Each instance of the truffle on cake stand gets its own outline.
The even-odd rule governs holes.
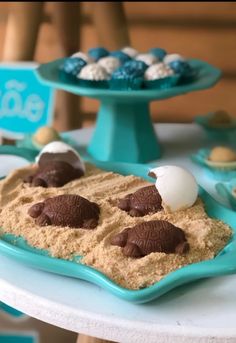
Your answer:
[[[74,83],[61,80],[59,73],[59,67],[63,62],[63,58],[49,63],[43,64],[37,69],[38,77],[42,82],[55,88],[64,90],[79,95],[100,100],[100,104],[95,131],[87,150],[88,154],[94,159],[104,161],[115,161],[139,163],[144,163],[161,157],[161,146],[154,130],[149,111],[149,102],[156,100],[160,100],[169,98],[194,91],[210,88],[220,79],[221,74],[220,70],[203,61],[194,59],[189,61],[190,65],[195,68],[198,74],[195,80],[187,84],[182,84],[166,89],[152,89],[130,90],[125,91],[121,90],[113,90],[79,86]]]

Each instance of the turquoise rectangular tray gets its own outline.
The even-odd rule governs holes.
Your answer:
[[[37,268],[45,271],[76,278],[88,281],[105,289],[116,296],[128,301],[136,303],[144,303],[157,298],[171,290],[179,286],[199,279],[236,273],[236,213],[222,206],[218,203],[205,191],[199,187],[199,195],[203,201],[207,212],[210,217],[217,218],[228,224],[233,228],[234,232],[232,239],[222,251],[213,259],[189,265],[170,273],[160,281],[149,287],[138,290],[131,290],[121,287],[103,274],[91,267],[80,264],[80,257],[77,257],[74,262],[50,257],[47,251],[36,249],[28,245],[23,238],[17,237],[7,234],[0,236],[0,252],[10,257],[31,267]],[[96,166],[102,169],[126,175],[131,174],[141,177],[150,181],[147,175],[150,166],[145,165],[122,163],[112,163],[93,161]]]

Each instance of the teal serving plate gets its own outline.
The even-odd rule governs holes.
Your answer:
[[[149,287],[137,290],[132,290],[121,287],[102,273],[93,268],[80,263],[80,256],[75,257],[73,261],[69,261],[61,259],[52,258],[47,251],[36,249],[28,245],[23,238],[8,234],[4,234],[0,236],[0,252],[5,255],[25,264],[29,266],[49,272],[88,281],[99,286],[120,298],[135,303],[144,303],[155,299],[175,288],[184,284],[200,279],[236,273],[236,214],[232,211],[222,206],[218,203],[206,192],[200,187],[199,195],[203,201],[207,212],[209,216],[221,220],[231,226],[234,232],[231,240],[219,254],[213,259],[189,265],[170,273],[160,281]],[[125,175],[133,174],[148,180],[153,180],[147,176],[150,166],[138,164],[118,163],[112,163],[93,161],[97,167]]]
[[[225,183],[220,183],[222,182],[217,183],[215,186],[217,192],[222,198],[227,199],[233,209],[236,211],[236,191],[235,193],[235,197],[233,194],[233,190],[236,189],[236,179],[234,179],[229,182]]]
[[[191,155],[191,160],[195,163],[203,167],[204,170],[209,178],[212,178],[219,181],[229,181],[236,177],[236,169],[234,170],[227,170],[219,169],[211,167],[206,163],[206,159],[207,159],[209,155],[211,150],[209,149],[201,149],[195,154]]]
[[[231,125],[233,126],[222,128],[218,128],[209,126],[209,120],[212,114],[213,113],[208,113],[208,114],[201,116],[196,116],[194,121],[204,129],[208,137],[213,140],[225,142],[230,142],[235,140],[236,130],[236,121]]]

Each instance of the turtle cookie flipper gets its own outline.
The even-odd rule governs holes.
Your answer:
[[[44,226],[51,225],[52,223],[50,217],[43,213],[36,219],[36,224],[41,225],[39,226]]]

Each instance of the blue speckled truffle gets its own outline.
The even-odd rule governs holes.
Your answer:
[[[142,77],[140,72],[135,71],[134,69],[130,69],[123,66],[121,66],[113,72],[110,82],[110,87],[111,89],[122,90],[131,90],[140,89],[142,85],[143,81],[143,77]]]
[[[88,55],[95,61],[97,61],[101,58],[105,57],[109,55],[109,51],[106,49],[102,47],[98,47],[96,48],[92,48],[88,51]]]
[[[120,60],[121,64],[125,64],[124,63],[131,60],[131,57],[122,51],[120,50],[116,50],[118,51],[114,51],[110,53],[110,56],[118,58]]]
[[[132,60],[127,62],[122,66],[124,70],[125,70],[127,74],[132,74],[136,76],[142,76],[148,67],[148,65],[142,61],[134,60]]]
[[[156,57],[157,57],[159,61],[162,61],[166,54],[167,54],[166,50],[165,50],[161,48],[153,48],[149,50],[149,54],[150,53]]]
[[[169,62],[169,66],[173,69],[175,73],[185,76],[185,75],[189,76],[187,75],[192,72],[192,69],[188,62],[179,60],[177,60],[170,63]]]
[[[88,63],[81,58],[71,57],[66,59],[65,59],[64,63],[60,66],[60,70],[69,75],[74,76],[78,75],[83,67]]]

